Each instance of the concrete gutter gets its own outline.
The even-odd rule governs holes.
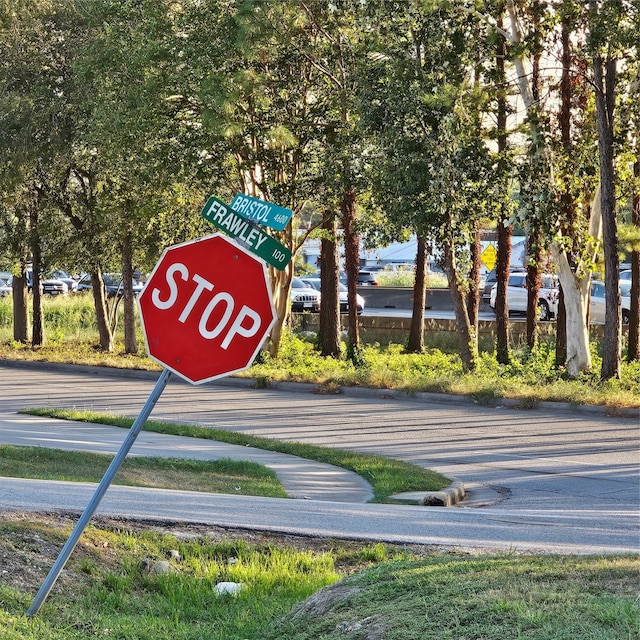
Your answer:
[[[395,500],[409,504],[416,504],[424,506],[440,506],[449,507],[457,504],[464,500],[466,493],[464,485],[461,481],[454,479],[449,487],[440,491],[422,492],[405,492],[391,496]]]

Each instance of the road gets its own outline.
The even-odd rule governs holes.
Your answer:
[[[152,413],[152,418],[201,424],[263,436],[382,454],[428,467],[462,480],[469,489],[489,489],[500,499],[483,508],[432,508],[302,500],[281,500],[110,487],[100,508],[101,513],[130,517],[155,518],[337,537],[431,544],[448,547],[473,547],[581,553],[636,552],[640,549],[639,521],[640,491],[640,431],[637,419],[608,417],[599,412],[570,412],[552,409],[528,411],[474,406],[467,403],[400,400],[355,390],[343,395],[319,395],[303,385],[284,385],[282,390],[251,389],[234,380],[194,387],[176,380],[170,382]],[[19,408],[65,406],[136,416],[153,388],[154,378],[148,375],[116,376],[86,368],[64,372],[0,365],[1,417],[6,420]],[[25,510],[51,508],[80,512],[91,494],[91,486],[0,479],[0,508]]]

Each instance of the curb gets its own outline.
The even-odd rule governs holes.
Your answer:
[[[433,506],[450,507],[455,505],[464,500],[466,493],[463,482],[454,479],[452,483],[445,489],[439,491],[427,492],[405,492],[391,496],[395,500],[409,504],[418,504],[424,506]]]

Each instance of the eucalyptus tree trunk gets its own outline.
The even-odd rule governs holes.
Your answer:
[[[559,121],[562,146],[567,157],[571,152],[571,115],[572,93],[570,18],[569,13],[564,13],[561,21],[562,69],[560,86],[561,100]],[[567,359],[567,315],[565,305],[564,290],[561,283],[559,287],[558,308],[556,322],[556,347],[555,362],[557,369],[565,366]],[[572,177],[565,172],[563,176],[564,188],[560,198],[560,206],[568,233],[577,223],[577,218],[574,201],[571,195],[570,186]],[[573,245],[574,251],[579,249],[574,240]],[[572,257],[568,256],[569,261],[573,262]]]
[[[321,276],[321,296],[319,342],[320,350],[322,355],[337,358],[341,356],[340,345],[340,333],[341,327],[339,301],[339,264],[336,238],[337,234],[337,222],[335,216],[328,216],[323,222],[323,229],[325,233],[321,240],[320,266]]]
[[[570,262],[566,250],[555,241],[552,245],[552,254],[558,268],[558,273],[562,289],[566,316],[567,353],[565,362],[568,375],[575,379],[580,373],[592,370],[592,364],[589,344],[588,315],[589,296],[591,279],[589,274],[576,274],[575,269]],[[594,239],[596,251],[602,234],[602,220],[600,204],[600,189],[597,189],[591,208],[589,226],[589,234]]]
[[[426,298],[426,266],[427,244],[425,237],[422,235],[418,235],[417,240],[416,265],[413,292],[413,302],[412,315],[409,336],[407,347],[407,351],[414,353],[421,353],[424,348],[424,314]]]

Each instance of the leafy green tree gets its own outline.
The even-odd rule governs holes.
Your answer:
[[[26,307],[24,303],[24,279],[27,257],[33,261],[33,320],[32,341],[36,346],[45,342],[39,282],[41,273],[61,248],[68,236],[56,229],[48,210],[47,190],[53,174],[52,168],[69,149],[69,124],[72,112],[67,99],[68,79],[68,56],[75,46],[71,27],[76,23],[73,5],[69,0],[57,3],[42,2],[20,3],[14,8],[0,7],[0,40],[1,54],[0,73],[5,90],[0,98],[3,117],[0,138],[0,153],[3,163],[2,180],[7,198],[13,201],[12,211],[21,217],[13,227],[24,232],[23,240],[16,245],[16,257],[20,267],[14,291],[15,330],[21,341],[26,339]]]
[[[316,211],[337,211],[344,205],[350,210],[354,202],[351,189],[334,189],[344,181],[344,164],[341,159],[351,143],[345,132],[343,105],[350,88],[337,89],[335,82],[342,78],[343,70],[335,74],[336,42],[342,42],[331,10],[319,3],[250,1],[243,4],[236,23],[229,20],[226,58],[219,67],[211,72],[201,93],[205,108],[205,122],[213,136],[221,136],[230,153],[231,184],[236,184],[239,191],[288,207],[295,213],[292,222],[283,232],[273,234],[296,254],[310,230],[299,225],[304,205]],[[271,354],[277,354],[281,333],[290,309],[289,294],[293,272],[293,264],[282,271],[271,270],[275,304],[279,320],[271,335]],[[329,269],[323,278],[323,288],[329,285],[334,269]],[[331,303],[331,296],[323,293],[323,307]],[[337,278],[333,282],[337,309]],[[232,47],[237,36],[241,49]],[[356,304],[350,304],[352,314],[356,313]]]
[[[616,108],[621,91],[619,70],[621,62],[626,58],[638,55],[638,28],[640,24],[638,3],[621,0],[614,2],[603,2],[589,0],[587,13],[589,37],[587,41],[592,63],[598,133],[599,165],[601,192],[600,202],[602,219],[604,256],[606,303],[605,326],[601,375],[602,379],[621,378],[621,300],[619,284],[619,241],[617,223],[615,157],[616,151]]]
[[[477,221],[484,213],[492,197],[489,155],[482,138],[486,133],[479,123],[484,98],[476,80],[480,71],[476,64],[484,39],[478,36],[478,23],[474,15],[453,10],[445,3],[429,4],[414,2],[400,10],[386,3],[371,3],[370,23],[375,25],[375,43],[367,58],[368,76],[361,86],[362,117],[377,144],[368,159],[375,202],[386,214],[390,230],[410,229],[420,238],[432,237],[444,249],[446,268],[455,308],[463,362],[468,369],[474,368],[477,354],[477,314],[469,312],[467,304],[470,287],[471,247],[476,241]],[[423,323],[424,281],[416,278],[413,321]],[[420,332],[415,330],[411,349],[420,349]]]

